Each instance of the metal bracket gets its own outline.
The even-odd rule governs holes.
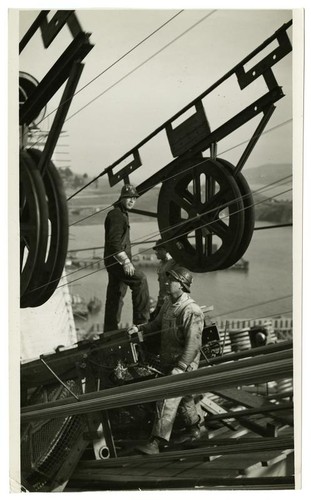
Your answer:
[[[262,133],[275,108],[273,104],[284,96],[282,89],[278,84],[271,68],[292,50],[291,44],[286,31],[291,25],[293,21],[289,21],[266,40],[226,74],[170,119],[163,124],[115,162],[104,170],[100,175],[108,174],[110,185],[112,186],[121,181],[128,182],[130,173],[142,165],[139,154],[139,149],[159,133],[165,131],[167,136],[172,155],[179,160],[189,156],[202,154],[207,149],[211,149],[211,156],[215,158],[217,154],[217,143],[237,129],[260,114],[264,114],[262,119],[240,159],[236,173],[238,173],[242,168]],[[268,88],[268,92],[257,99],[212,132],[204,111],[203,99],[232,76],[236,77],[241,91],[256,79],[262,76]],[[145,192],[155,184],[162,182],[175,164],[174,160],[152,176],[153,183],[146,181],[143,184]],[[274,42],[279,42],[277,47],[246,71],[244,66]],[[131,155],[134,155],[134,161],[116,174],[112,170]],[[174,128],[173,123],[193,107],[196,109],[195,113],[180,123]]]
[[[42,39],[44,48],[48,48],[55,39],[65,25],[67,25],[73,37],[73,40],[39,83],[35,89],[20,107],[20,126],[29,125],[52,98],[67,79],[68,81],[55,117],[52,128],[48,135],[47,143],[40,164],[41,171],[44,166],[50,160],[59,137],[64,122],[66,117],[83,68],[81,62],[88,53],[93,47],[89,40],[91,34],[83,32],[74,11],[65,10],[63,11],[57,11],[49,22],[47,18],[49,11],[41,11],[34,22],[20,42],[19,49],[20,53],[23,51],[37,30],[41,30]]]

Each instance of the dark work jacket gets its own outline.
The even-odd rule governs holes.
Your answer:
[[[130,235],[130,230],[128,214],[127,210],[122,206],[124,205],[117,204],[114,209],[108,212],[105,222],[105,242],[104,257],[105,265],[117,262],[113,255],[125,251],[128,257],[131,259]]]

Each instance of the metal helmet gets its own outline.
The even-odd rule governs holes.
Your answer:
[[[166,272],[167,276],[171,276],[176,280],[181,283],[186,292],[190,292],[190,288],[192,284],[193,278],[190,272],[185,268],[180,266],[177,266]]]
[[[127,184],[125,184],[122,188],[121,190],[120,199],[125,198],[139,197],[139,195],[136,189],[133,185]]]

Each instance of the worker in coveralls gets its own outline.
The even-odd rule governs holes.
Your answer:
[[[139,195],[135,187],[129,184],[125,184],[122,188],[119,200],[114,204],[114,208],[108,212],[105,222],[105,241],[104,260],[108,275],[108,283],[105,309],[104,332],[117,330],[121,315],[123,300],[128,285],[132,292],[133,314],[133,323],[143,323],[149,320],[150,315],[149,311],[150,305],[149,292],[147,280],[145,274],[134,267],[132,260],[130,238],[130,230],[128,212],[134,205]]]
[[[166,273],[176,265],[176,263],[166,248],[165,243],[162,239],[159,239],[153,249],[155,252],[157,258],[160,262],[157,271],[158,276],[159,290],[156,307],[151,315],[151,319],[155,318],[159,312],[162,306],[167,295],[167,287],[166,285],[167,281],[167,277]]]
[[[161,331],[161,348],[160,353],[162,368],[165,374],[174,375],[198,369],[200,354],[200,350],[202,343],[202,333],[204,325],[204,316],[201,309],[188,294],[192,283],[192,276],[188,270],[182,267],[177,266],[167,272],[167,292],[168,296],[156,318],[147,324],[132,327],[127,331],[130,335],[140,331],[144,334],[151,332]],[[143,454],[154,454],[159,453],[159,447],[169,441],[177,411],[181,414],[185,423],[185,434],[179,442],[198,439],[200,435],[199,417],[193,397],[189,395],[165,399],[156,403],[156,414],[150,440],[146,444],[135,448]]]

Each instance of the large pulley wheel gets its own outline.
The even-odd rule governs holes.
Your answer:
[[[242,197],[244,208],[244,217],[245,221],[244,226],[244,230],[241,241],[238,247],[232,253],[225,262],[221,268],[227,268],[233,265],[242,258],[248,248],[251,241],[254,229],[255,223],[255,209],[253,196],[250,188],[245,178],[240,171],[236,176],[234,172],[235,167],[228,161],[223,159],[217,158],[217,162],[218,161],[227,169],[229,173],[233,173],[239,188]]]
[[[48,214],[49,236],[46,247],[45,259],[35,271],[33,275],[23,302],[23,307],[36,307],[45,303],[52,295],[57,287],[64,268],[68,244],[68,214],[66,197],[61,178],[57,170],[52,161],[50,161],[45,169],[43,176],[43,181],[48,208]],[[28,152],[37,167],[42,154],[41,150],[29,149]]]
[[[221,267],[240,244],[244,231],[244,205],[238,185],[232,174],[218,161],[207,158],[197,157],[183,162],[177,175],[163,183],[158,197],[158,222],[161,235],[172,257],[180,264],[195,272],[205,272],[220,269]]]
[[[34,162],[27,152],[21,150],[20,157],[20,289],[21,303],[27,291],[32,278],[37,268],[41,266],[45,259],[45,253],[48,237],[48,210],[43,181],[41,176]]]

